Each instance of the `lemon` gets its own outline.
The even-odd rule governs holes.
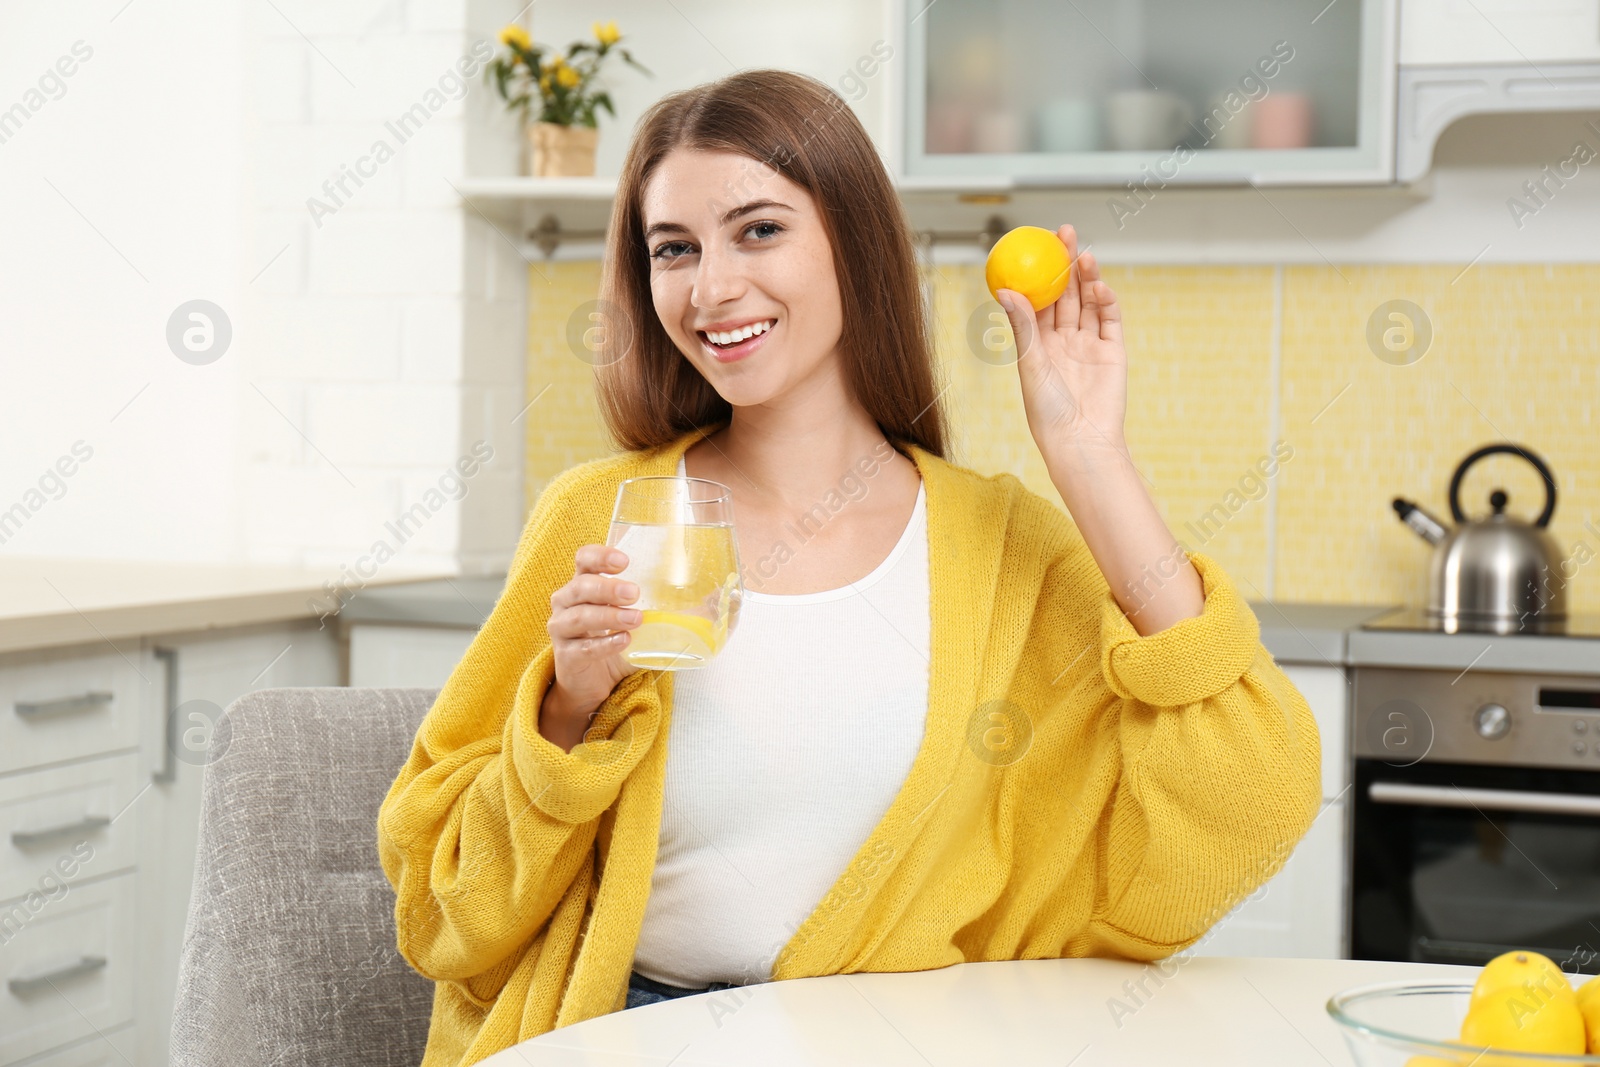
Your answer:
[[[1460,1038],[1463,1043],[1506,1051],[1557,1054],[1582,1054],[1586,1047],[1584,1020],[1572,998],[1548,997],[1540,1001],[1523,988],[1512,985],[1502,985],[1475,997],[1463,1023]],[[1517,1057],[1486,1055],[1479,1062],[1482,1067],[1509,1067],[1528,1062]]]
[[[1584,1021],[1587,1033],[1587,1051],[1591,1054],[1600,1054],[1600,978],[1591,978],[1578,988],[1575,994],[1575,1002]]]
[[[1469,1006],[1469,1012],[1485,997],[1501,988],[1512,987],[1521,991],[1528,1006],[1536,1008],[1552,998],[1574,1002],[1574,993],[1566,976],[1549,958],[1539,953],[1526,950],[1513,950],[1496,957],[1483,967],[1474,985]]]
[[[1055,232],[1034,226],[1019,226],[1004,234],[989,251],[985,267],[985,280],[990,293],[998,299],[998,289],[1010,289],[1027,297],[1035,313],[1058,300],[1067,287],[1072,269],[1066,246]]]
[[[668,610],[644,609],[641,613],[641,623],[633,629],[625,657],[638,666],[667,668],[708,660],[713,654],[722,636],[708,619],[692,613]]]

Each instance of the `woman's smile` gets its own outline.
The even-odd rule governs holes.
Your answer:
[[[713,335],[725,337],[738,335],[753,328],[757,331],[726,346],[712,340],[707,331],[701,330],[695,331],[703,347],[720,363],[730,363],[741,359],[753,353],[765,344],[767,339],[780,323],[777,319],[758,320],[739,329],[727,331],[709,331]]]

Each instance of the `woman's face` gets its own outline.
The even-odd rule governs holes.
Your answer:
[[[836,349],[842,332],[842,309],[831,247],[814,200],[805,190],[769,167],[741,154],[676,149],[661,161],[643,190],[642,209],[654,307],[672,341],[726,401],[738,407],[765,403],[823,372],[838,373]],[[750,333],[751,325],[768,329],[724,349],[710,342],[704,330]]]

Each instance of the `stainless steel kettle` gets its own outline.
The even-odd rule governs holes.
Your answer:
[[[1565,584],[1555,572],[1561,558],[1558,546],[1546,530],[1556,504],[1556,486],[1547,464],[1525,447],[1506,443],[1485,446],[1468,455],[1457,468],[1449,486],[1449,503],[1457,526],[1451,530],[1415,503],[1396,497],[1392,507],[1404,523],[1433,545],[1428,615],[1443,622],[1443,629],[1486,629],[1502,633],[1566,620]],[[1547,495],[1543,510],[1531,525],[1504,512],[1509,496],[1498,487],[1489,496],[1492,515],[1468,522],[1460,505],[1459,489],[1466,472],[1476,461],[1498,452],[1519,455],[1539,470]]]

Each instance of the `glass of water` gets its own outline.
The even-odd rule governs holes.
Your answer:
[[[731,492],[725,484],[706,479],[677,476],[652,476],[627,479],[620,485],[606,544],[625,552],[630,562],[616,577],[635,582],[640,594],[632,606],[643,615],[621,656],[632,665],[647,669],[676,670],[703,667],[723,648],[736,625],[743,591],[733,520]]]

